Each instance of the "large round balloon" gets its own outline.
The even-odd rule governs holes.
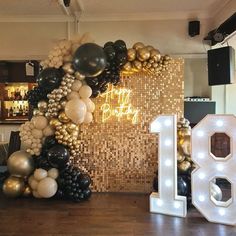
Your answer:
[[[50,67],[41,71],[37,78],[37,82],[39,86],[40,87],[46,91],[46,92],[50,92],[55,89],[59,87],[61,83],[63,75],[63,74],[62,70],[54,68],[50,68]]]
[[[64,168],[69,160],[70,154],[69,156],[69,151],[62,145],[58,144],[49,149],[49,150],[47,155],[49,163],[54,167],[60,169]]]
[[[74,98],[66,103],[65,109],[65,113],[68,118],[69,118],[76,124],[82,123],[84,119],[86,113],[87,107],[86,109],[86,105],[82,99]]]
[[[14,176],[10,176],[10,177],[6,179],[3,185],[3,191],[6,196],[11,197],[17,197],[23,194],[25,187],[24,180],[21,178],[16,177]]]
[[[30,175],[34,169],[34,163],[33,159],[30,154],[25,151],[21,150],[13,153],[12,153],[7,162],[8,170],[10,173],[12,175],[20,177],[24,177]]]
[[[47,177],[43,179],[39,182],[39,183],[37,187],[37,191],[40,196],[44,198],[49,198],[55,195],[57,191],[58,185],[57,187],[57,183],[53,178]]]
[[[106,57],[102,47],[98,46],[97,44],[91,43],[85,43],[77,49],[74,55],[73,62],[74,69],[79,72],[83,75],[90,77],[94,77],[100,74],[105,69],[106,65]]]

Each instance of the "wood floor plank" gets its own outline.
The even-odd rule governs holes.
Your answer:
[[[186,218],[181,218],[149,213],[149,197],[145,194],[98,193],[95,193],[89,201],[82,203],[77,203],[48,199],[41,200],[35,199],[8,199],[1,195],[0,198],[0,236],[94,236],[148,236],[163,236],[206,236],[210,235],[219,236],[236,236],[236,227],[210,223],[198,212],[193,208],[189,210]]]

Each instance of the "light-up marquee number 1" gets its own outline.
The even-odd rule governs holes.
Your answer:
[[[177,125],[176,116],[172,115],[166,116],[160,116],[152,122],[150,127],[151,133],[159,133],[159,142],[158,149],[159,153],[158,158],[158,193],[153,192],[150,196],[150,211],[154,213],[159,213],[171,215],[176,216],[185,217],[187,212],[186,197],[177,195],[177,132]]]

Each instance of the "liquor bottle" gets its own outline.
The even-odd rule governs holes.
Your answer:
[[[19,88],[17,88],[15,92],[15,99],[18,100],[22,100],[22,97],[20,93]]]
[[[17,114],[16,113],[16,107],[13,107],[13,116],[14,118]]]
[[[9,112],[9,117],[12,117],[13,115],[13,111],[12,107],[10,107]]]
[[[26,110],[25,106],[23,106],[22,113],[23,116],[26,116],[26,111],[25,108]]]
[[[13,108],[11,106],[9,112],[9,117],[12,117],[13,115]]]
[[[23,114],[22,104],[21,106],[20,104],[19,115],[20,116],[24,115]]]
[[[16,111],[16,116],[20,115],[19,114],[19,105],[18,107],[17,105],[16,109],[15,113]]]

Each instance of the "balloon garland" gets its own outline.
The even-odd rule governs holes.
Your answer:
[[[37,198],[50,198],[54,196],[61,199],[68,199],[79,202],[90,198],[91,194],[90,184],[91,180],[88,174],[82,172],[80,168],[73,166],[73,158],[79,155],[79,149],[80,145],[79,136],[80,125],[89,123],[93,121],[93,113],[95,109],[95,103],[91,100],[107,90],[109,83],[116,85],[120,83],[120,74],[138,72],[142,70],[149,73],[159,74],[162,71],[166,70],[171,61],[170,56],[162,56],[158,50],[151,46],[144,46],[144,44],[139,42],[134,44],[132,48],[127,49],[125,42],[121,39],[114,42],[109,41],[102,47],[96,44],[92,43],[87,34],[81,37],[73,40],[62,40],[50,51],[47,59],[41,62],[42,70],[37,78],[37,84],[39,85],[28,93],[28,101],[33,109],[33,118],[20,126],[21,150],[12,154],[8,160],[8,170],[10,175],[4,182],[3,187],[3,191],[7,196],[12,197],[27,196],[32,195]]]

